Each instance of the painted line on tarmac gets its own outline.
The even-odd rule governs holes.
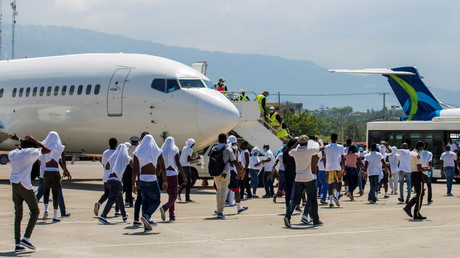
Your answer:
[[[142,246],[165,245],[187,244],[204,243],[211,243],[232,241],[255,240],[278,239],[293,238],[310,237],[319,237],[337,235],[351,235],[356,234],[379,233],[386,232],[409,231],[413,230],[434,229],[460,227],[460,224],[453,224],[449,225],[430,226],[420,227],[413,227],[399,228],[385,229],[363,230],[354,231],[334,232],[305,234],[282,235],[253,237],[235,238],[213,239],[190,240],[180,241],[150,242],[140,243],[130,243],[110,244],[92,245],[70,246],[64,246],[52,248],[39,248],[36,252],[45,251],[53,251],[67,249],[75,249],[76,250],[80,249],[97,248],[124,247],[133,246]],[[3,250],[2,252],[7,252],[10,250]]]

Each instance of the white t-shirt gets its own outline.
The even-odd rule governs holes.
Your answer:
[[[410,150],[406,149],[399,149],[396,151],[399,156],[399,161],[400,159],[399,166],[399,171],[404,171],[402,172],[410,173],[411,172],[410,159]]]
[[[102,156],[102,160],[101,160],[103,167],[104,171],[102,179],[103,182],[106,183],[109,175],[109,171],[105,169],[105,168],[107,164],[108,160],[110,157],[115,151],[115,149],[107,149],[107,150],[103,152]]]
[[[318,170],[321,171],[325,171],[325,166],[324,161],[321,160],[323,156],[321,151],[319,152],[317,153],[319,154],[317,154],[319,158],[318,163]]]
[[[430,151],[426,150],[422,150],[421,155],[422,163],[422,167],[429,167],[429,162],[433,161],[432,160],[433,155]]]
[[[368,175],[371,176],[376,175],[380,175],[382,167],[382,160],[384,160],[384,159],[383,155],[379,152],[375,151],[371,151],[371,152],[365,155],[365,161],[369,162],[368,163],[367,170]]]
[[[446,167],[450,166],[455,167],[455,162],[457,158],[457,156],[454,152],[450,151],[446,151],[441,155],[440,160],[443,160],[443,166]]]
[[[249,159],[249,164],[248,168],[250,169],[254,169],[256,170],[260,169],[260,166],[256,167],[255,164],[259,163],[260,161],[258,156],[256,155],[251,155]]]
[[[191,157],[193,153],[193,149],[187,146],[184,146],[184,147],[181,154],[180,159],[181,166],[190,166],[190,163],[187,158],[188,157],[190,156]]]
[[[422,165],[422,160],[420,155],[418,151],[416,150],[412,150],[414,151],[410,151],[410,162],[411,172],[418,172],[418,166],[419,164]]]
[[[289,154],[291,156],[295,159],[296,167],[296,173],[295,182],[309,182],[316,179],[316,175],[312,173],[311,166],[312,157],[319,153],[319,148],[315,146],[314,147],[310,146],[298,146],[297,148],[290,151]]]
[[[340,170],[342,169],[341,164],[343,153],[343,146],[339,144],[334,143],[330,143],[332,144],[326,145],[324,150],[326,157],[326,171]]]
[[[393,152],[387,155],[388,158],[390,167],[391,173],[394,174],[398,173],[399,169],[398,164],[399,166],[399,154],[395,153],[397,152]]]
[[[285,169],[285,168],[283,160],[283,152],[282,152],[278,154],[276,158],[277,161],[278,159],[278,170],[284,171]]]
[[[241,151],[240,152],[239,157],[239,161],[243,169],[246,167],[246,159],[245,155],[247,152],[250,157],[249,151],[246,149]]]
[[[264,171],[269,172],[271,172],[272,171],[275,160],[275,158],[271,150],[268,150],[265,154],[265,159],[263,160],[272,159],[268,162],[266,162],[262,165],[264,165]]]
[[[31,183],[31,171],[32,167],[35,162],[42,154],[41,149],[35,148],[25,148],[23,149],[17,149],[10,151],[8,156],[11,164],[11,169],[12,171],[10,177],[10,182],[20,184],[25,188],[29,190],[33,190],[33,187]]]

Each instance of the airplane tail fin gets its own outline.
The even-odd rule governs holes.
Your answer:
[[[383,69],[372,69],[350,70],[329,70],[332,72],[358,73],[373,74],[380,74],[386,77],[390,85],[407,116],[406,120],[430,120],[434,117],[439,115],[439,111],[443,109],[442,103],[437,99],[436,99],[423,82],[420,75],[415,67],[397,67],[399,68]]]

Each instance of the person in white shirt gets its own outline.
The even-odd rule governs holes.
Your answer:
[[[232,198],[228,201],[230,205],[234,205],[233,201],[237,202],[236,203],[237,211],[238,214],[248,209],[248,207],[243,207],[241,204],[240,184],[240,180],[244,175],[243,176],[244,171],[240,169],[240,173],[237,172],[236,167],[231,164],[230,167],[230,181],[228,187]],[[230,148],[233,152],[238,163],[241,167],[241,163],[237,160],[239,159],[237,144],[237,139],[234,135],[230,135],[227,141]]]
[[[94,212],[95,216],[99,216],[99,210],[101,205],[108,199],[110,190],[107,184],[108,172],[109,171],[105,169],[107,162],[110,157],[115,151],[117,147],[118,142],[116,138],[110,138],[109,141],[109,149],[105,150],[102,155],[102,159],[101,161],[103,168],[103,174],[102,179],[104,186],[104,192],[103,194],[98,201],[94,205]]]
[[[276,156],[275,161],[275,163],[273,167],[274,168],[273,171],[279,165],[278,169],[279,183],[278,188],[276,193],[273,197],[273,202],[276,203],[276,198],[278,197],[282,197],[282,194],[284,190],[285,184],[284,170],[285,170],[283,159],[283,153],[282,151]]]
[[[447,147],[448,146],[450,147],[450,151],[455,152],[453,153],[457,152],[458,147],[456,143],[455,143],[450,139],[448,139]]]
[[[132,169],[131,164],[128,164],[125,171],[123,175],[122,184],[123,182],[123,192],[125,195],[125,206],[128,207],[133,207],[133,203],[132,182]],[[130,145],[128,148],[128,154],[132,159],[133,157],[133,153],[138,145],[140,140],[138,136],[133,136],[131,137],[130,138]]]
[[[31,235],[37,221],[40,212],[37,200],[35,196],[31,182],[31,170],[33,165],[42,154],[46,154],[50,152],[49,148],[31,136],[26,136],[24,140],[21,141],[19,148],[11,151],[8,156],[11,164],[11,171],[10,180],[12,187],[12,197],[14,204],[15,216],[14,225],[15,251],[18,252],[25,251],[24,245],[25,246],[33,250],[37,249],[31,244],[30,239]],[[21,241],[21,223],[23,215],[23,202],[25,201],[30,211],[30,218],[23,238]]]
[[[370,187],[368,195],[368,200],[371,204],[375,204],[377,200],[377,196],[376,196],[378,189],[379,184],[378,180],[382,167],[386,170],[386,164],[383,155],[379,152],[376,144],[372,144],[370,148],[370,152],[365,157],[365,163],[363,171],[369,178]]]
[[[190,167],[190,162],[197,160],[201,159],[200,158],[199,156],[195,158],[192,157],[193,153],[193,148],[195,145],[195,141],[193,138],[189,138],[185,143],[185,145],[182,150],[180,157],[180,162],[186,176],[187,181],[182,183],[179,189],[178,196],[178,200],[182,201],[181,194],[184,188],[185,190],[185,201],[188,202],[192,202],[191,197],[190,199],[190,194],[192,183],[192,173]]]
[[[447,196],[453,196],[452,192],[453,178],[454,180],[455,171],[457,168],[457,155],[453,152],[451,151],[450,146],[447,145],[445,148],[445,152],[441,155],[440,159],[441,163],[441,175],[446,178],[447,194]]]
[[[264,164],[263,165],[264,169],[264,182],[265,194],[262,198],[272,198],[274,194],[273,180],[272,175],[273,166],[275,161],[274,155],[270,149],[269,145],[263,145],[263,150],[265,154],[265,159],[261,160],[259,164],[260,165]]]
[[[315,226],[323,224],[323,222],[319,219],[318,210],[318,206],[316,190],[317,168],[317,163],[319,159],[318,154],[320,147],[319,143],[314,141],[309,141],[309,139],[306,135],[302,135],[294,146],[289,151],[289,155],[295,159],[296,165],[296,175],[294,187],[294,196],[289,205],[286,211],[286,214],[284,218],[284,223],[287,228],[291,227],[290,219],[295,207],[300,201],[305,190],[307,197],[307,202],[302,216],[301,223],[309,224],[308,216],[309,214]]]
[[[362,196],[364,193],[364,189],[367,182],[367,178],[363,176],[362,177],[363,171],[361,168],[357,168],[359,169],[358,174],[358,182],[359,192],[359,196]],[[367,149],[365,145],[362,145],[359,150],[359,153],[361,161],[364,162],[364,158],[367,153]]]
[[[344,170],[343,157],[343,146],[336,143],[339,136],[335,133],[331,133],[331,143],[324,147],[325,159],[327,178],[327,182],[329,185],[329,198],[330,202],[329,206],[334,207],[332,201],[334,200],[335,204],[340,208],[339,196],[342,185],[342,178]]]
[[[397,148],[395,147],[390,147],[391,152],[387,156],[387,160],[389,164],[389,170],[390,168],[389,177],[389,182],[391,190],[391,194],[397,195],[398,193],[399,170],[399,155],[397,152]]]
[[[432,160],[433,154],[429,151],[428,150],[428,143],[424,141],[424,148],[421,152],[422,166],[424,168],[431,168],[432,166]],[[427,199],[427,203],[429,206],[432,202],[432,187],[431,182],[432,172],[431,170],[429,171],[425,171],[423,172],[424,176],[425,184],[426,182],[428,192]]]
[[[249,178],[249,173],[250,153],[248,147],[249,143],[247,141],[243,141],[240,145],[239,161],[242,168],[244,174],[241,179],[240,182],[241,189],[240,190],[241,197],[243,200],[245,193],[247,197],[248,198],[252,198],[251,187],[250,189]]]
[[[407,204],[410,199],[412,190],[411,178],[410,157],[410,152],[409,147],[407,143],[403,143],[400,149],[397,149],[396,153],[399,155],[399,171],[398,175],[399,179],[399,184],[400,196],[398,199],[399,202],[404,202],[404,200],[407,200],[405,201]],[[404,183],[406,183],[407,187],[407,195],[406,199],[404,199]]]
[[[250,195],[254,198],[258,198],[260,197],[256,194],[258,186],[259,180],[259,176],[258,176],[260,169],[260,161],[258,156],[259,154],[259,150],[257,146],[251,149],[251,154],[248,167],[250,176],[250,185],[252,189],[252,195]]]

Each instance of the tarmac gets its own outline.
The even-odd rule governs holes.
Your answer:
[[[192,198],[195,202],[188,203],[177,201],[176,206],[176,222],[161,222],[159,210],[152,217],[158,224],[150,233],[143,233],[143,227],[132,227],[133,215],[133,208],[126,208],[130,216],[127,223],[123,223],[121,217],[109,217],[110,225],[102,225],[93,214],[93,206],[102,193],[103,187],[101,180],[102,168],[99,163],[83,161],[68,166],[74,179],[70,181],[64,180],[63,185],[66,204],[71,216],[58,223],[39,219],[30,241],[37,247],[37,251],[15,254],[14,249],[14,238],[13,231],[14,213],[9,182],[9,165],[0,166],[0,247],[0,256],[39,257],[215,257],[304,257],[309,256],[332,257],[458,257],[458,252],[454,247],[460,242],[460,221],[458,217],[460,209],[460,186],[454,183],[453,193],[455,197],[447,197],[445,183],[441,180],[433,185],[433,203],[422,207],[421,213],[429,219],[421,221],[412,220],[402,211],[403,205],[398,203],[396,194],[387,199],[381,198],[377,204],[368,204],[366,187],[365,194],[352,202],[346,197],[342,197],[340,207],[331,208],[320,205],[319,214],[324,225],[317,227],[300,223],[300,212],[295,212],[291,220],[292,228],[285,228],[283,221],[285,210],[284,198],[279,198],[277,203],[273,203],[272,199],[251,199],[243,201],[243,205],[250,209],[238,215],[235,207],[225,207],[226,220],[218,219],[213,215],[216,206],[215,191],[210,187],[197,187],[192,189]],[[21,231],[24,232],[29,213],[25,212]],[[167,193],[162,193],[162,203],[167,200]],[[263,195],[265,190],[259,187],[258,194]],[[40,209],[43,210],[43,204],[39,203]]]

